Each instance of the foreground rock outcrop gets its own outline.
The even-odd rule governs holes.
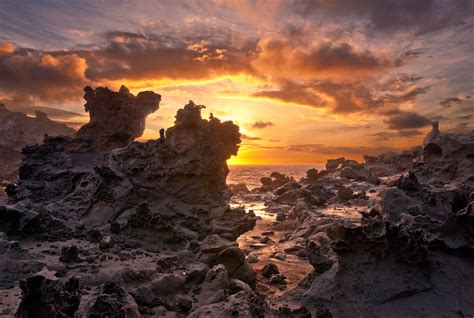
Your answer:
[[[43,139],[45,134],[54,136],[57,135],[72,135],[75,131],[63,124],[54,121],[48,118],[46,114],[40,111],[35,112],[36,117],[30,117],[21,112],[10,111],[2,104],[0,104],[0,150],[2,155],[0,157],[0,182],[7,181],[14,181],[17,177],[18,168],[21,162],[21,149],[27,145],[40,143]]]
[[[258,277],[257,289],[270,296],[269,303],[281,306],[297,306],[314,317],[373,317],[470,316],[474,310],[473,287],[468,283],[474,276],[474,226],[473,203],[474,177],[473,134],[444,134],[439,129],[438,124],[434,122],[432,131],[421,146],[399,153],[390,153],[375,157],[366,156],[366,164],[343,158],[328,160],[325,170],[310,169],[301,181],[276,173],[261,179],[262,187],[234,194],[233,200],[256,206],[259,200],[265,202],[265,212],[275,217],[262,229],[259,236],[254,233],[246,247],[250,251],[247,259],[262,269],[262,278]],[[271,280],[266,279],[271,268],[276,273],[274,262],[278,262],[278,267],[283,274],[291,276],[307,261],[314,268],[299,283],[297,287],[282,294],[276,293]],[[277,252],[269,254],[262,253],[267,247]],[[263,240],[263,234],[270,234],[271,240]],[[252,238],[265,244],[252,243]]]
[[[160,139],[140,143],[133,140],[144,132],[146,116],[158,109],[161,96],[150,91],[134,95],[123,86],[117,93],[105,88],[85,88],[86,108],[92,120],[73,136],[45,137],[43,143],[24,147],[18,183],[7,186],[9,202],[0,206],[0,315],[16,315],[20,317],[162,317],[303,317],[468,316],[473,314],[474,244],[474,175],[473,134],[443,134],[436,123],[422,145],[403,152],[367,157],[365,163],[343,158],[329,160],[324,170],[310,169],[301,180],[276,172],[261,178],[262,187],[249,190],[244,183],[226,187],[227,168],[226,160],[237,153],[240,140],[239,128],[231,122],[223,122],[212,116],[206,120],[201,115],[202,106],[190,102],[177,112],[175,124],[162,133]],[[235,206],[249,203],[259,216],[243,207],[230,208],[229,196]]]
[[[238,236],[255,225],[255,215],[240,209],[230,209],[226,198],[227,159],[236,154],[240,140],[239,127],[230,122],[222,122],[214,116],[207,120],[201,118],[201,106],[191,102],[177,112],[175,124],[159,139],[142,143],[132,141],[143,133],[147,115],[157,110],[161,96],[152,92],[143,92],[134,97],[124,86],[117,93],[105,88],[85,88],[86,109],[92,119],[73,136],[45,137],[43,143],[25,147],[22,151],[24,158],[19,171],[19,183],[8,186],[9,204],[0,207],[0,222],[5,254],[2,259],[0,279],[2,291],[21,288],[22,297],[12,300],[17,315],[28,317],[34,311],[41,317],[59,316],[100,317],[111,315],[130,317],[165,315],[186,315],[202,307],[224,301],[233,294],[240,292],[251,298],[255,284],[255,272],[241,257],[234,261],[233,256],[241,254],[235,241]]]

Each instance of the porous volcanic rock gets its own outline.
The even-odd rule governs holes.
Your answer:
[[[239,127],[231,122],[223,122],[212,116],[207,120],[201,117],[202,106],[190,102],[177,112],[175,124],[158,139],[145,142],[132,141],[143,133],[146,116],[158,109],[160,95],[146,91],[135,96],[123,86],[118,93],[105,88],[94,89],[87,87],[85,97],[91,120],[73,136],[46,137],[43,143],[24,147],[18,185],[9,187],[9,205],[0,205],[0,251],[9,251],[0,264],[0,293],[9,288],[18,288],[21,280],[22,296],[13,296],[17,309],[5,313],[28,317],[35,310],[40,317],[59,316],[98,317],[116,315],[126,317],[186,315],[210,304],[226,301],[231,296],[226,268],[222,266],[226,277],[222,283],[215,283],[213,271],[208,269],[217,259],[229,267],[231,276],[244,282],[234,283],[250,300],[255,294],[245,282],[255,287],[255,272],[245,261],[245,257],[239,249],[222,251],[235,246],[237,237],[255,225],[255,214],[229,207],[226,182],[228,171],[226,160],[237,153],[240,141]],[[232,261],[233,254],[228,251],[235,251],[240,257],[237,263]],[[45,271],[51,274],[46,278],[42,275]]]
[[[161,96],[151,91],[140,92],[136,97],[129,92],[128,88],[122,86],[118,92],[114,92],[107,88],[99,87],[95,89],[88,86],[84,88],[85,93],[84,98],[86,100],[85,111],[89,113],[90,118],[90,122],[81,127],[77,133],[75,138],[87,140],[93,142],[96,148],[101,148],[111,149],[125,146],[136,138],[141,136],[145,128],[145,120],[148,115],[158,110]]]

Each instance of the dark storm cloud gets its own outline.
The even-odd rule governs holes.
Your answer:
[[[415,112],[409,111],[404,111],[396,109],[396,110],[387,111],[384,115],[388,117],[384,121],[387,125],[389,129],[397,130],[412,129],[422,128],[429,125],[431,123],[431,119]]]
[[[229,47],[227,43],[216,42],[215,39],[202,39],[196,38],[192,41],[184,39],[168,38],[157,35],[147,35],[119,32],[111,32],[107,34],[106,43],[98,49],[82,52],[87,59],[89,66],[86,75],[93,81],[120,79],[125,78],[135,80],[168,78],[173,79],[196,79],[207,78],[213,75],[233,74],[245,71],[249,72],[247,60],[250,53],[247,46],[243,44],[242,48]]]
[[[84,75],[87,65],[85,59],[74,53],[46,52],[38,50],[24,49],[20,49],[8,52],[0,52],[0,92],[7,96],[3,101],[9,104],[20,104],[27,105],[33,103],[38,99],[47,102],[63,102],[68,101],[82,94],[82,88],[87,81]]]
[[[268,121],[267,122],[261,121],[257,121],[251,125],[251,128],[258,129],[263,129],[275,125],[272,122]]]
[[[324,77],[350,77],[367,75],[383,69],[387,69],[398,65],[400,62],[398,58],[386,53],[372,51],[367,49],[357,49],[352,45],[348,43],[337,43],[335,44],[327,42],[308,47],[304,46],[296,45],[287,39],[278,38],[264,38],[259,42],[257,53],[251,64],[258,72],[268,78],[279,79],[288,79],[296,76],[303,79],[316,79]]]
[[[216,76],[251,72],[247,56],[253,52],[249,47],[256,48],[256,42],[248,39],[244,40],[238,39],[228,42],[233,43],[234,47],[214,39],[176,39],[155,34],[147,35],[125,32],[107,32],[105,36],[103,45],[94,48],[73,50],[49,51],[16,47],[10,43],[0,43],[0,99],[5,103],[11,105],[31,105],[37,103],[61,103],[80,100],[84,85],[103,85],[109,81],[122,80],[196,79],[206,79]]]
[[[377,1],[369,0],[334,0],[330,1],[322,0],[293,0],[290,8],[293,8],[296,13],[304,17],[315,16],[321,16],[330,18],[344,18],[348,21],[366,21],[369,27],[377,32],[398,31],[412,30],[420,34],[438,30],[451,25],[461,23],[473,13],[474,7],[473,1],[469,0],[446,1],[440,0],[424,0],[420,1],[406,0],[381,0]]]
[[[458,104],[462,102],[462,99],[461,99],[457,97],[449,97],[438,103],[441,105],[445,107],[450,107],[454,104]]]
[[[384,106],[395,108],[401,104],[414,101],[418,95],[427,94],[429,87],[417,87],[412,85],[422,78],[419,77],[403,74],[382,83],[369,79],[362,81],[338,81],[330,80],[301,83],[287,82],[283,83],[279,89],[258,91],[252,94],[253,96],[262,97],[318,108],[329,108],[330,112],[343,114],[361,112],[369,112],[373,113]],[[332,101],[328,102],[324,97],[330,97]]]

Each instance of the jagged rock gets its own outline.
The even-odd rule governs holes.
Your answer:
[[[245,254],[240,248],[236,247],[230,247],[220,252],[217,257],[216,262],[218,264],[222,264],[226,267],[227,273],[228,271],[230,278],[235,273],[238,268],[245,264]]]
[[[270,277],[270,282],[275,285],[282,285],[286,284],[286,276],[282,275],[284,274],[278,273],[280,274],[275,274]]]
[[[353,191],[352,189],[343,186],[339,186],[337,189],[337,197],[343,200],[349,200],[355,198],[356,196]]]
[[[216,234],[212,234],[212,235],[207,236],[202,242],[200,246],[200,251],[203,253],[216,253],[216,254],[226,249],[237,245],[236,243],[230,240],[223,238]]]
[[[225,300],[229,295],[229,272],[217,266],[211,271],[205,263],[213,264],[220,252],[237,246],[236,240],[239,235],[255,226],[256,216],[242,208],[230,209],[228,200],[226,178],[229,171],[225,161],[237,153],[240,137],[239,128],[231,122],[223,122],[212,116],[207,120],[201,117],[202,106],[191,102],[177,112],[175,124],[157,139],[142,143],[132,141],[143,132],[145,117],[158,108],[159,95],[149,92],[133,96],[123,87],[118,93],[102,88],[94,90],[86,88],[86,99],[91,121],[74,136],[45,137],[43,144],[29,146],[23,149],[24,160],[19,173],[19,182],[9,190],[9,206],[0,205],[0,230],[10,238],[39,242],[34,254],[16,247],[21,245],[0,241],[0,252],[4,246],[11,252],[0,260],[0,288],[10,288],[18,280],[39,271],[45,264],[36,260],[43,259],[56,270],[61,282],[65,280],[74,272],[84,286],[80,303],[74,314],[78,317],[120,316],[129,317],[186,314],[198,307]],[[245,261],[244,254],[236,263],[232,257],[224,257],[228,251],[220,255],[220,261],[228,264],[232,277],[255,287],[257,274]],[[133,267],[133,272],[121,270]]]
[[[258,256],[254,253],[252,253],[248,255],[246,259],[247,263],[252,264],[257,263],[259,260]]]
[[[170,275],[165,275],[154,280],[151,282],[152,287],[151,288],[154,293],[158,295],[168,294],[172,294],[177,293],[180,289],[185,283],[185,279],[183,277],[173,274],[168,274]]]
[[[318,179],[319,177],[318,170],[314,168],[310,169],[306,172],[306,178],[309,180],[313,181]]]
[[[279,213],[278,215],[277,213],[276,220],[277,221],[282,222],[282,221],[286,220],[287,216],[287,215],[283,213]]]
[[[42,275],[35,275],[21,282],[22,298],[21,302],[16,313],[16,317],[38,317],[42,318],[51,317],[74,317],[79,307],[81,296],[78,279],[72,277],[62,286],[55,277],[46,277]]]
[[[469,200],[470,201],[465,208],[464,208],[458,212],[458,214],[463,215],[469,215],[473,214],[474,204],[474,191],[470,193]]]
[[[188,316],[189,318],[208,317],[263,317],[267,310],[265,301],[255,295],[244,290],[229,296],[225,300],[202,307],[194,311]]]
[[[252,289],[255,289],[256,285],[256,271],[247,263],[245,263],[241,266],[233,273],[232,278],[240,280],[244,282],[249,285]]]
[[[247,284],[237,279],[231,279],[229,285],[229,291],[231,295],[237,293],[241,291],[245,291],[251,293],[252,291],[251,287]]]
[[[282,174],[278,172],[272,172],[269,177],[262,177],[260,180],[262,184],[260,191],[272,191],[286,184],[291,181],[291,178]]]
[[[377,184],[379,183],[379,179],[371,174],[370,170],[369,170],[362,164],[356,164],[358,165],[352,164],[354,165],[349,165],[344,167],[339,173],[339,176],[342,178],[352,179],[370,182],[370,183]]]
[[[269,278],[273,275],[279,274],[279,270],[277,265],[273,263],[268,263],[263,267],[261,271],[263,276],[267,278]]]
[[[381,212],[385,219],[389,219],[393,221],[397,221],[401,218],[403,214],[407,213],[413,215],[417,215],[421,213],[421,208],[420,203],[415,200],[409,196],[403,191],[399,189],[395,188],[390,188],[385,190],[381,201]]]
[[[128,231],[144,227],[153,231],[164,240],[172,241],[196,238],[210,232],[210,221],[223,215],[228,208],[224,195],[226,188],[225,180],[228,173],[226,160],[237,152],[239,140],[238,127],[231,122],[221,122],[213,116],[210,120],[201,120],[201,106],[191,102],[177,113],[175,125],[168,129],[164,141],[151,141],[144,143],[133,142],[122,148],[105,151],[118,145],[113,137],[114,131],[125,125],[131,125],[122,131],[128,131],[132,139],[141,133],[146,115],[156,109],[159,96],[150,92],[139,94],[135,97],[123,89],[118,94],[99,87],[95,92],[88,89],[86,106],[91,112],[91,122],[73,138],[47,138],[42,145],[32,146],[24,150],[25,159],[20,171],[20,181],[11,198],[15,202],[26,204],[38,209],[44,207],[44,202],[58,202],[54,205],[48,205],[48,212],[59,220],[66,219],[93,226],[110,222],[129,223]],[[109,126],[98,118],[111,111],[113,105],[121,105],[120,112]],[[130,111],[138,111],[133,119],[124,121]],[[149,232],[134,231],[145,239]],[[175,233],[187,233],[188,238]],[[125,139],[120,142],[128,143],[131,139]],[[91,149],[90,142],[94,145]]]
[[[148,115],[156,111],[159,107],[161,96],[150,91],[142,92],[135,96],[123,85],[118,92],[114,92],[106,88],[101,87],[94,89],[88,86],[84,89],[85,93],[84,98],[86,100],[85,111],[90,113],[90,122],[80,128],[76,135],[76,138],[90,141],[99,149],[111,149],[125,146],[136,138],[141,136],[145,128],[145,120]]]
[[[239,193],[249,193],[250,191],[245,183],[240,183],[236,184],[228,184],[227,187],[228,189],[232,195],[235,195]]]
[[[294,181],[291,181],[279,187],[273,191],[275,195],[280,195],[286,192],[299,189],[301,188],[301,185]]]
[[[346,160],[344,157],[340,157],[342,158],[332,159],[327,160],[326,166],[326,170],[331,171],[333,171],[337,169],[341,163],[342,163]]]
[[[408,191],[415,191],[419,190],[420,186],[418,179],[414,173],[410,171],[409,171],[407,175],[406,176],[404,175],[400,176],[400,177],[397,183],[397,187],[403,190]]]
[[[79,262],[80,260],[78,247],[74,245],[70,246],[66,246],[62,248],[61,252],[60,261],[66,263],[68,263]]]
[[[84,299],[81,303],[76,315],[79,317],[114,317],[112,316],[135,318],[141,317],[136,302],[120,285],[114,282],[107,282],[89,299]]]

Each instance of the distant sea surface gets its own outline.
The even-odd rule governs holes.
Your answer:
[[[227,178],[227,184],[236,183],[245,183],[249,189],[252,189],[261,186],[260,179],[261,177],[268,176],[275,171],[290,176],[294,177],[295,180],[298,180],[302,177],[306,176],[306,171],[312,168],[315,168],[319,170],[324,169],[324,164],[301,164],[299,165],[233,165],[229,166],[230,173]]]

